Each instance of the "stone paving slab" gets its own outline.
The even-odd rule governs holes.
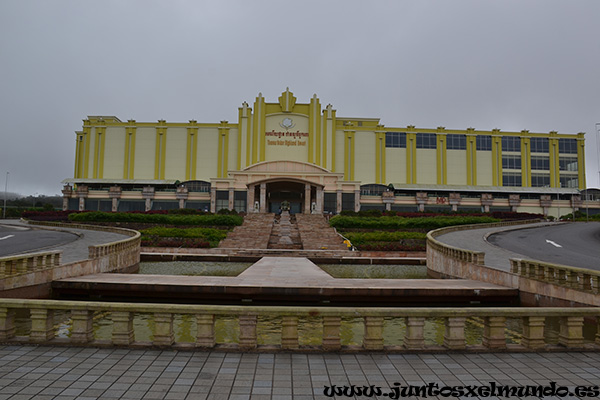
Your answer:
[[[385,394],[398,382],[401,386],[436,384],[442,386],[490,385],[492,381],[499,385],[549,385],[550,381],[574,391],[576,386],[598,386],[600,382],[600,353],[578,352],[551,353],[421,354],[342,354],[231,353],[214,351],[135,350],[125,349],[61,348],[48,346],[0,346],[0,400],[39,399],[82,399],[257,399],[327,399],[324,393],[325,386],[364,385],[380,386]],[[335,398],[368,398],[342,395]],[[382,395],[371,398],[385,399],[390,397]]]

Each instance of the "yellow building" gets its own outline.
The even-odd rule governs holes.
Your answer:
[[[76,132],[75,177],[63,181],[64,208],[121,211],[180,208],[197,208],[215,211],[225,208],[248,212],[275,212],[284,200],[290,201],[292,212],[331,212],[376,208],[403,211],[428,210],[514,210],[555,214],[554,208],[564,207],[562,214],[580,206],[579,189],[585,189],[584,134],[532,133],[528,131],[515,132],[444,129],[424,129],[413,127],[386,127],[376,118],[340,117],[330,104],[324,107],[315,94],[306,104],[299,102],[287,88],[275,102],[268,102],[260,93],[251,108],[245,101],[239,109],[237,122],[201,123],[194,120],[182,123],[162,121],[154,122],[122,121],[112,116],[91,116],[84,120],[82,131]]]

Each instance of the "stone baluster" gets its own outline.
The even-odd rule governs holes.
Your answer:
[[[214,347],[215,343],[214,317],[215,316],[211,314],[207,315],[203,314],[201,315],[196,315],[197,327],[197,331],[196,346],[209,348]]]
[[[583,325],[584,321],[583,317],[574,317],[571,316],[567,317],[561,317],[560,322],[559,344],[560,344],[568,348],[579,348],[583,346]]]
[[[0,341],[5,340],[12,338],[15,334],[15,328],[14,321],[15,311],[12,309],[4,308],[0,308]]]
[[[30,341],[36,343],[42,343],[54,339],[56,331],[54,325],[54,310],[44,309],[34,309],[36,308],[30,310],[31,327],[30,337]]]
[[[557,269],[557,279],[558,285],[563,286],[565,286],[567,281],[566,275],[566,271],[563,269]]]
[[[340,335],[341,317],[331,316],[323,316],[323,331],[322,346],[324,350],[339,350],[341,347]]]
[[[511,272],[515,274],[519,274],[519,260],[511,259],[510,260]]]
[[[600,275],[593,277],[594,293],[599,294],[600,292]]]
[[[31,272],[35,271],[37,264],[37,257],[35,256],[30,256],[32,257],[27,257],[24,261],[26,264],[26,270],[27,272]]]
[[[112,341],[113,345],[122,345],[126,346],[131,344],[134,340],[133,317],[131,313],[127,311],[114,311],[110,314],[113,322]]]
[[[8,276],[8,272],[7,267],[8,267],[7,262],[8,261],[0,261],[0,279],[5,277]]]
[[[239,325],[240,329],[239,344],[240,349],[253,349],[257,347],[257,336],[256,332],[257,320],[257,314],[252,314],[248,315],[239,315]]]
[[[384,346],[383,331],[384,318],[381,317],[368,316],[364,318],[364,326],[365,328],[363,340],[363,347],[368,350],[382,350]]]
[[[445,329],[444,340],[443,342],[444,346],[450,349],[464,349],[466,345],[465,340],[465,324],[466,318],[462,317],[447,317],[445,320]]]
[[[523,331],[522,340],[521,342],[523,346],[529,349],[537,349],[545,347],[544,331],[545,321],[545,317],[532,316],[528,317],[522,317]]]
[[[408,349],[420,349],[424,348],[424,333],[425,317],[407,317],[406,320],[406,331],[404,339],[404,347]]]
[[[579,287],[578,278],[578,273],[573,271],[567,271],[568,283],[567,282],[568,287],[576,289]]]
[[[154,320],[155,324],[154,331],[153,345],[161,347],[167,347],[171,346],[174,342],[173,321],[173,314],[169,313],[154,313]]]
[[[16,260],[16,273],[18,274],[22,274],[27,272],[27,263],[26,259],[22,259],[24,258]]]
[[[89,310],[71,310],[72,330],[70,339],[72,343],[81,344],[88,343],[94,340],[93,325],[93,320],[94,312]]]
[[[557,280],[555,274],[556,276],[556,271],[554,267],[548,266],[546,268],[547,272],[546,273],[546,282],[551,283],[555,283]]]
[[[283,349],[296,349],[299,347],[298,332],[298,318],[294,316],[283,316],[282,319],[281,345]]]
[[[596,345],[600,345],[600,317],[596,317],[597,331],[597,332],[595,336],[595,341]],[[2,312],[0,308],[0,317],[1,319]],[[0,318],[0,322],[1,324],[1,320]],[[1,336],[1,332],[0,330],[0,334]]]
[[[587,291],[591,291],[592,287],[591,283],[592,277],[591,275],[587,273],[583,273],[579,282],[579,286],[580,290]]]
[[[537,264],[537,279],[541,281],[546,281],[547,279],[547,271],[544,265]]]
[[[488,348],[493,349],[505,349],[506,347],[505,327],[506,323],[506,317],[484,317],[484,329],[482,341],[483,345]]]

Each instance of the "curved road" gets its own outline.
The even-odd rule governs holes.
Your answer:
[[[60,245],[72,242],[80,237],[73,233],[53,230],[41,229],[19,226],[4,225],[0,224],[0,257],[30,252]]]
[[[491,234],[487,240],[497,246],[528,257],[532,259],[565,265],[596,270],[600,270],[600,222],[576,222],[524,229],[512,230]]]

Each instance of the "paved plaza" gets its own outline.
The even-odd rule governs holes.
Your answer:
[[[600,384],[600,354],[585,352],[553,353],[441,354],[336,354],[232,353],[213,351],[189,351],[75,348],[43,346],[0,346],[0,400],[93,399],[292,399],[325,399],[324,386],[365,385],[380,386],[385,392],[396,383],[403,385],[425,385],[436,382],[440,386],[490,385],[492,381],[499,385],[548,385],[551,381],[572,391],[577,386],[594,386]],[[368,398],[338,396],[336,398]]]

